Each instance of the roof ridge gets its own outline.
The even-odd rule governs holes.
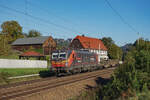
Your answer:
[[[83,36],[77,35],[77,37],[80,36],[78,37],[83,37],[88,38],[99,39],[94,37]]]
[[[27,39],[34,38],[45,37],[51,37],[49,36],[39,36],[35,37],[29,37],[19,38],[15,40],[22,39]]]
[[[86,48],[90,48],[91,50],[91,48],[94,49],[98,49],[107,50],[107,49],[101,40],[97,38],[90,37],[84,36],[79,36],[79,35],[75,37],[75,39],[79,39],[79,40],[85,49]]]
[[[16,45],[27,44],[37,44],[41,43],[39,44],[44,43],[44,41],[50,37],[51,36],[40,36],[38,37],[34,37],[24,38],[20,38],[16,40],[12,43],[12,45]]]

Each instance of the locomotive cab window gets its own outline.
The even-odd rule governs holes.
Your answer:
[[[54,59],[58,58],[58,53],[53,53],[52,55],[52,59]]]
[[[59,58],[66,58],[66,53],[59,53]]]

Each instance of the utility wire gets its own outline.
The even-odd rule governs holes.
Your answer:
[[[38,20],[47,24],[53,25],[60,28],[71,31],[77,33],[81,33],[77,31],[64,26],[56,24],[48,20],[43,19],[29,14],[15,9],[11,8],[8,7],[0,4],[0,7],[3,8],[16,12],[22,14],[31,18],[34,19]]]
[[[72,24],[74,26],[79,26],[77,24],[73,23],[69,20],[68,20],[61,16],[56,15],[52,12],[51,12],[48,10],[39,6],[38,4],[33,3],[29,1],[28,0],[28,5],[31,5],[33,7],[38,8],[42,11],[46,12],[47,14],[55,17],[61,20],[66,23]],[[77,29],[76,32],[77,30],[79,34],[82,35],[82,32],[79,32]]]
[[[37,30],[40,28],[31,28],[27,26],[29,25],[21,27],[24,29],[30,29],[28,30],[35,29],[40,32],[42,33],[46,33],[47,34],[51,33],[52,36],[52,32],[47,31],[43,30],[45,31],[41,30]],[[45,26],[43,25],[47,26],[46,29],[48,26],[44,24],[39,23],[41,24],[35,24],[37,23],[33,24],[33,20],[32,23],[34,26],[35,27],[39,26],[37,27],[41,26],[39,25]],[[7,15],[11,15],[13,13],[8,12],[10,13],[6,12],[3,12],[3,10],[0,10],[0,12]],[[60,34],[58,35],[64,37],[64,33],[63,35],[56,32],[55,34]],[[0,20],[0,23],[2,23],[4,22]],[[0,30],[3,30],[1,28],[0,26]],[[30,22],[31,22],[31,21],[30,20]],[[54,34],[53,33],[53,35],[54,35]]]
[[[44,8],[43,8],[38,5],[34,3],[34,5],[32,2],[28,1],[28,4],[37,8],[38,8],[43,11],[50,15],[51,15],[58,18],[59,19],[67,23],[69,23],[75,26],[78,26],[74,23],[73,23],[70,21],[60,16],[56,15],[48,10]]]
[[[0,10],[1,14],[3,13],[3,14],[6,14],[6,15],[12,15],[12,13],[9,12],[9,13],[8,12],[4,12],[2,10]],[[38,25],[38,26],[41,25],[44,26],[44,25],[46,26],[45,24],[41,24],[41,23],[40,24],[34,24],[34,26],[37,26]],[[26,26],[23,26],[23,28],[27,28]],[[3,23],[3,21],[0,21],[0,23]],[[28,27],[28,29],[32,29]],[[33,21],[32,21],[32,24],[33,24]],[[48,33],[47,31],[46,33]],[[12,17],[11,17],[12,18]],[[31,22],[31,21],[30,21]],[[28,26],[28,25],[27,25]],[[1,28],[1,27],[0,27]]]
[[[107,4],[114,12],[121,20],[124,24],[125,24],[133,31],[138,34],[140,33],[130,24],[123,18],[120,14],[111,4],[108,0],[105,0],[105,1]]]

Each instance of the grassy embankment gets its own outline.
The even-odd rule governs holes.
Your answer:
[[[19,58],[18,54],[11,54],[9,55],[5,56],[7,55],[2,55],[1,54],[0,59],[19,59]]]
[[[34,74],[38,74],[39,72],[49,70],[46,68],[0,68],[0,73],[4,72],[2,73],[8,73],[11,77],[18,76],[27,75]]]
[[[35,79],[39,79],[43,77],[47,77],[50,76],[50,72],[48,68],[9,68],[5,69],[7,68],[3,69],[5,68],[0,68],[0,85],[5,84],[13,83],[23,81],[31,80]],[[26,75],[30,75],[31,74],[39,74],[41,75],[37,76],[22,78],[12,79],[7,79],[10,77],[21,76]]]

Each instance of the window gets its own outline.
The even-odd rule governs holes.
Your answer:
[[[59,56],[59,58],[66,58],[66,53],[60,53]]]
[[[53,55],[53,58],[58,58],[58,55]]]
[[[58,57],[58,53],[52,53],[52,59],[57,59]]]

